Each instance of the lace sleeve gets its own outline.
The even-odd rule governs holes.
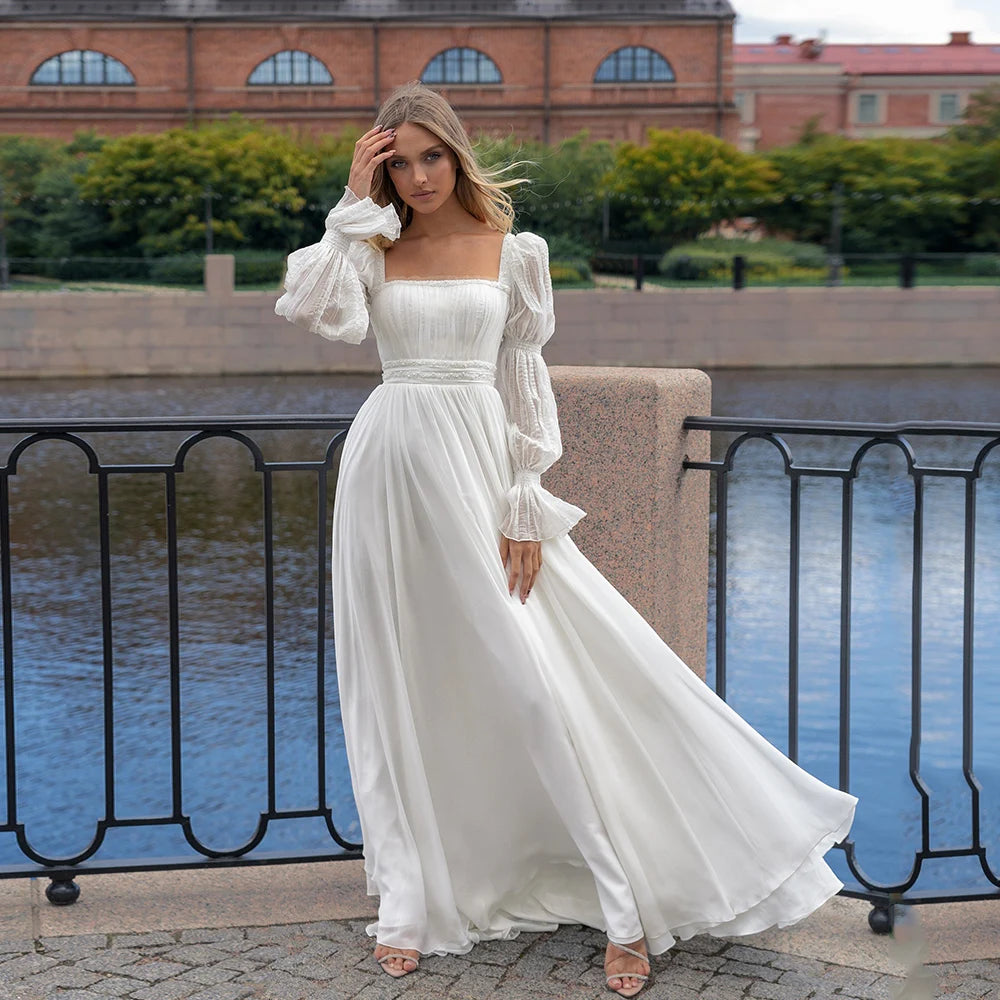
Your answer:
[[[326,230],[320,242],[295,251],[288,256],[283,295],[275,303],[275,312],[298,326],[329,339],[337,339],[356,344],[364,340],[369,327],[366,290],[370,280],[376,250],[362,241],[379,234],[395,240],[400,232],[399,218],[393,206],[379,207],[370,198],[360,199],[347,187],[344,195],[326,217]]]
[[[497,386],[503,399],[508,422],[507,437],[516,479],[507,496],[507,511],[499,527],[504,536],[518,540],[540,540],[566,533],[586,514],[583,510],[554,496],[541,486],[540,475],[563,454],[555,401],[541,348],[553,334],[555,325],[547,246],[543,239],[528,232],[512,237],[510,250],[511,303],[498,359]]]

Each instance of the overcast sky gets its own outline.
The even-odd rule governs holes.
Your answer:
[[[793,33],[797,38],[815,37],[824,29],[829,43],[880,42],[942,43],[947,41],[951,31],[972,31],[973,41],[1000,44],[1000,0],[794,0],[730,0],[738,13],[736,42],[766,41],[781,33]]]

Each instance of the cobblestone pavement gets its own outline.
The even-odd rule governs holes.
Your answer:
[[[363,933],[365,921],[326,921],[269,927],[87,935],[0,942],[0,997],[4,1000],[127,998],[134,1000],[433,1000],[522,1000],[528,998],[595,1000],[614,996],[605,987],[602,966],[605,940],[598,932],[568,925],[552,934],[525,934],[513,941],[482,943],[466,956],[425,957],[418,972],[397,980],[379,971]],[[907,979],[861,969],[832,965],[705,936],[681,943],[653,961],[653,983],[639,995],[648,1000],[810,1000],[836,998],[921,1000],[949,995],[958,1000],[1000,1000],[1000,960],[972,961],[915,968]]]

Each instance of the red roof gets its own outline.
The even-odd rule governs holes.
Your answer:
[[[735,44],[734,51],[736,65],[810,65],[840,66],[845,73],[872,75],[907,74],[1000,74],[1000,44],[977,44],[973,43],[945,44],[825,44],[809,40],[784,42],[783,37],[780,42]]]

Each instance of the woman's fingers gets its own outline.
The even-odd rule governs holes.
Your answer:
[[[512,594],[515,586],[521,573],[522,565],[522,551],[520,545],[512,545],[510,549],[510,566],[508,576],[508,592]]]
[[[395,140],[395,130],[376,127],[357,140],[349,174],[348,185],[358,197],[363,198],[370,194],[372,180],[376,167],[394,153],[394,149],[384,150]]]
[[[513,594],[514,588],[520,580],[519,594],[521,601],[525,602],[538,576],[541,566],[541,541],[523,541],[511,540],[501,534],[499,546],[502,564],[506,567],[509,559],[508,582],[509,593]]]

